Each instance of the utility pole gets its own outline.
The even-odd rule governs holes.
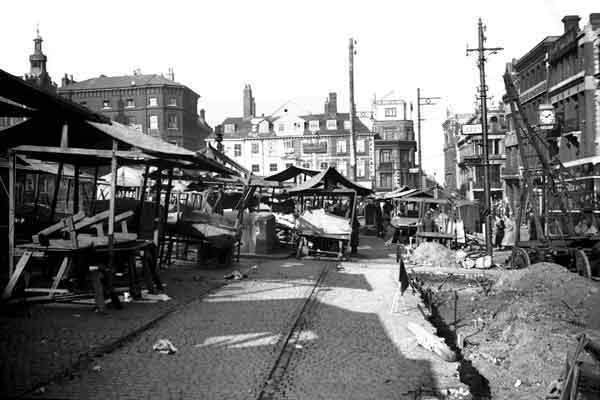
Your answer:
[[[421,131],[421,121],[423,120],[421,117],[421,106],[428,105],[437,105],[432,101],[442,99],[439,97],[421,97],[420,88],[417,88],[417,123],[418,145],[418,152],[419,174],[419,190],[423,190],[423,179],[422,156]]]
[[[349,112],[350,134],[351,135],[350,146],[350,175],[353,181],[357,181],[357,174],[356,143],[356,136],[354,124],[355,114],[354,89],[354,59],[355,51],[354,47],[355,43],[354,39],[350,37],[349,42],[349,99],[350,103]]]
[[[485,71],[486,52],[493,54],[504,49],[499,47],[493,48],[485,48],[486,37],[484,35],[485,28],[480,17],[479,19],[478,26],[478,48],[474,49],[467,48],[467,55],[472,52],[478,52],[478,65],[480,73],[480,102],[482,130],[483,152],[484,186],[484,208],[486,239],[486,246],[487,254],[491,257],[493,253],[491,225],[491,205],[490,192],[489,169],[488,136],[487,109],[487,91]]]

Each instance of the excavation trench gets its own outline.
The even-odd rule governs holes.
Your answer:
[[[439,336],[443,338],[448,346],[456,353],[459,364],[459,373],[460,381],[468,386],[474,400],[486,400],[492,398],[488,379],[480,373],[470,360],[465,358],[463,352],[464,346],[468,345],[468,340],[460,338],[459,329],[464,323],[461,318],[462,311],[461,305],[468,301],[475,292],[481,293],[488,290],[490,282],[452,275],[420,274],[411,274],[413,284],[418,291],[428,310],[425,312],[428,319],[436,328]]]

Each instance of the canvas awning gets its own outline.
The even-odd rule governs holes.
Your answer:
[[[345,191],[354,191],[359,195],[363,196],[371,194],[372,190],[359,185],[346,178],[342,175],[333,167],[330,167],[326,170],[322,171],[308,180],[287,191],[291,194],[301,194],[304,192],[314,192],[315,189],[319,189],[325,191],[336,191],[340,192]]]
[[[282,171],[272,175],[265,177],[264,180],[269,181],[283,182],[294,178],[302,174],[312,177],[320,173],[319,171],[302,168],[292,165]]]

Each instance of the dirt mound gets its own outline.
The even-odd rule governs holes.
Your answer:
[[[417,264],[421,264],[445,267],[457,267],[456,261],[455,252],[440,244],[433,242],[424,242],[415,249],[410,260]]]

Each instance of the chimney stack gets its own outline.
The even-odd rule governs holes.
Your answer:
[[[252,94],[252,90],[250,85],[246,84],[244,88],[243,95],[243,117],[247,118],[256,117],[256,107],[255,100]]]
[[[174,71],[172,67],[169,67],[168,70],[167,78],[173,81],[175,80],[174,75]]]
[[[563,22],[564,26],[564,33],[568,32],[574,28],[579,27],[579,23],[580,17],[576,15],[566,15],[561,21]]]
[[[204,122],[206,122],[205,115],[205,109],[201,109],[200,112],[200,119]]]
[[[330,92],[328,97],[325,102],[324,106],[324,110],[325,114],[336,114],[337,112],[337,94],[334,92]]]

